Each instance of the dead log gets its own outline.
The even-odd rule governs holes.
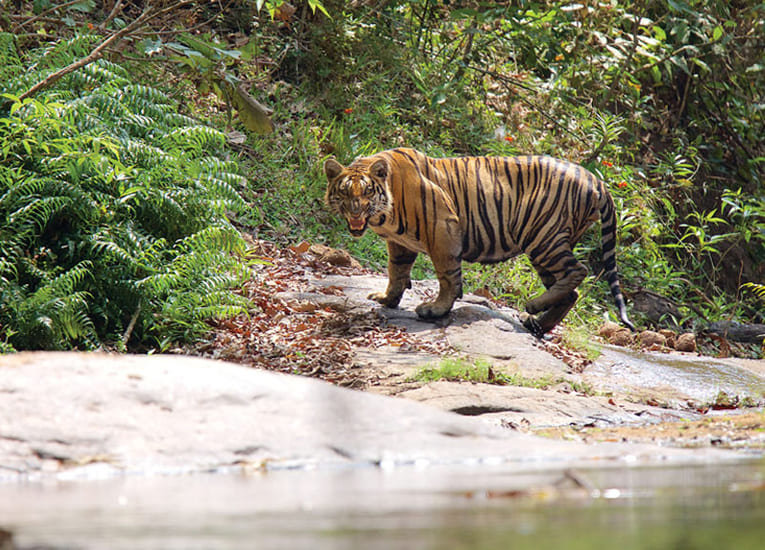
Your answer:
[[[640,288],[633,292],[624,292],[632,302],[632,306],[633,310],[640,312],[655,326],[669,326],[674,328],[678,327],[677,323],[682,317],[677,303],[665,296],[643,288]]]
[[[762,344],[765,339],[765,324],[746,324],[729,321],[718,321],[711,324],[700,332],[703,334],[715,334],[723,337],[731,341]]]

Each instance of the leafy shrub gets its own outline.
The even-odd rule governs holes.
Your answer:
[[[206,329],[205,319],[243,311],[245,302],[231,290],[241,278],[242,239],[226,217],[246,209],[239,192],[246,184],[235,163],[225,160],[225,134],[179,113],[176,104],[158,89],[132,81],[128,70],[104,60],[83,67],[37,98],[17,99],[32,84],[82,54],[92,37],[76,37],[33,52],[22,61],[7,35],[0,34],[0,89],[3,103],[0,113],[0,293],[0,352],[15,349],[94,349],[104,346],[165,349],[171,344],[193,338]]]

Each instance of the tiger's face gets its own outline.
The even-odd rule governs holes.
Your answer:
[[[380,224],[385,215],[392,209],[393,199],[388,186],[389,166],[386,159],[359,159],[346,168],[333,159],[328,159],[323,166],[328,180],[328,185],[325,196],[325,200],[330,210],[344,217],[347,221],[350,233],[357,237],[363,235],[370,222]]]

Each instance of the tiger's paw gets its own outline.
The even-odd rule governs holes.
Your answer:
[[[524,327],[533,335],[538,338],[543,338],[544,332],[541,326],[538,322],[536,318],[528,313],[524,312],[519,314],[520,320]]]
[[[437,302],[424,302],[417,306],[415,310],[418,316],[423,319],[426,320],[438,319],[446,315],[451,309],[451,305],[446,306]]]
[[[367,298],[375,301],[386,307],[391,308],[396,308],[400,302],[401,296],[397,297],[390,297],[387,293],[383,292],[374,292],[369,294]]]

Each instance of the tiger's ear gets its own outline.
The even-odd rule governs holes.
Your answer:
[[[384,180],[387,178],[389,171],[389,167],[388,163],[386,159],[379,159],[371,165],[369,170],[371,175],[380,179]]]
[[[329,181],[334,180],[345,169],[342,165],[333,158],[330,158],[325,161],[324,166],[324,171]]]

